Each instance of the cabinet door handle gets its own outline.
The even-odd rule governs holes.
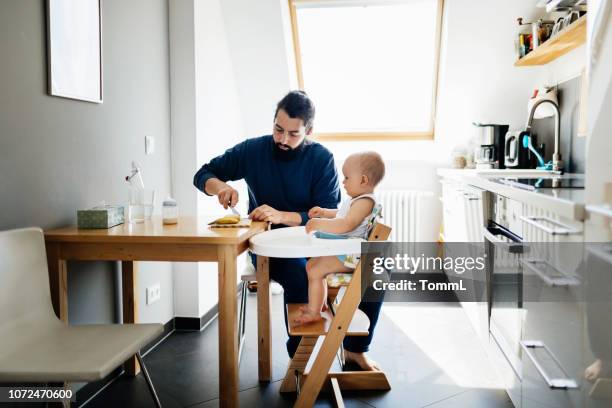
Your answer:
[[[529,224],[551,235],[571,235],[580,234],[581,230],[572,227],[567,225],[548,217],[540,216],[520,216],[520,219],[524,222]],[[554,225],[554,228],[549,227],[540,222],[543,221]]]
[[[547,285],[551,287],[566,287],[577,286],[581,283],[576,277],[569,276],[553,266],[548,261],[533,259],[524,259],[520,261],[524,267],[532,271]],[[555,270],[559,276],[550,276],[537,266],[542,265],[547,266]]]
[[[562,367],[559,361],[547,346],[542,341],[536,340],[521,340],[520,344],[526,354],[535,366],[539,373],[551,389],[556,390],[562,389],[563,390],[579,388],[575,380],[568,377],[565,371]],[[542,366],[538,361],[532,351],[537,348],[542,348],[548,353],[560,370],[567,378],[550,378]]]
[[[604,246],[599,244],[591,244],[587,249],[588,253],[596,256],[608,264],[612,265],[612,247],[608,246],[609,245]]]
[[[494,227],[483,227],[482,231],[485,240],[487,240],[493,244],[500,247],[505,247],[509,253],[519,254],[524,252],[524,247],[521,241],[516,237],[511,236],[510,234],[499,229]],[[498,238],[494,233],[497,233],[507,238],[511,242],[504,241]]]
[[[605,216],[605,217],[612,218],[612,207],[609,205],[606,204],[602,205],[588,205],[586,206],[586,210],[590,212]]]
[[[469,201],[476,201],[480,200],[480,197],[467,193],[464,192],[463,194],[467,199]]]

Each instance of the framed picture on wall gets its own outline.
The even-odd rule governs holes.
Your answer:
[[[103,103],[102,92],[103,87],[102,74],[102,43],[101,0],[47,0],[47,51],[48,73],[48,91],[50,95],[98,103]]]

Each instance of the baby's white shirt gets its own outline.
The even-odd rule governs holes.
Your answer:
[[[347,215],[351,206],[356,200],[364,198],[369,198],[374,201],[373,211],[375,209],[378,203],[376,197],[373,193],[368,193],[356,197],[351,199],[347,199],[342,202],[340,208],[339,208],[335,218],[345,218]],[[358,226],[353,230],[346,233],[340,234],[344,236],[360,238],[367,239],[369,224],[371,213],[366,216]]]

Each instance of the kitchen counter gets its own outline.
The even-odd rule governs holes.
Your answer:
[[[518,201],[539,207],[545,208],[559,215],[578,221],[583,221],[585,217],[585,210],[584,189],[561,188],[551,189],[540,189],[531,191],[494,182],[490,178],[511,177],[537,177],[543,175],[550,175],[550,172],[534,170],[512,170],[504,169],[484,170],[470,169],[466,170],[460,169],[438,169],[438,175],[447,178],[459,179],[464,183],[511,198]]]
[[[442,177],[459,178],[468,176],[495,177],[513,177],[511,176],[531,177],[546,176],[554,173],[545,170],[527,169],[517,169],[513,170],[509,169],[465,169],[443,168],[437,168],[437,174]]]

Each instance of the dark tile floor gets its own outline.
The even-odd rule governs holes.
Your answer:
[[[387,392],[344,392],[346,407],[423,407],[440,408],[453,407],[512,408],[511,403],[504,390],[500,387],[479,343],[462,309],[456,304],[430,303],[395,304],[384,307],[370,355],[383,366],[392,385],[392,390]],[[175,332],[144,358],[164,407],[219,407],[218,392],[217,325],[215,321],[201,332]],[[247,305],[247,336],[240,367],[240,405],[246,407],[292,407],[295,396],[281,395],[278,391],[288,360],[284,344],[286,338],[282,309],[282,296],[273,296],[273,381],[269,384],[258,384],[257,375],[255,296],[249,295]],[[153,404],[143,376],[134,377],[121,376],[85,406],[93,408],[105,407],[147,407]],[[335,406],[330,396],[322,394],[317,401],[317,407]]]

